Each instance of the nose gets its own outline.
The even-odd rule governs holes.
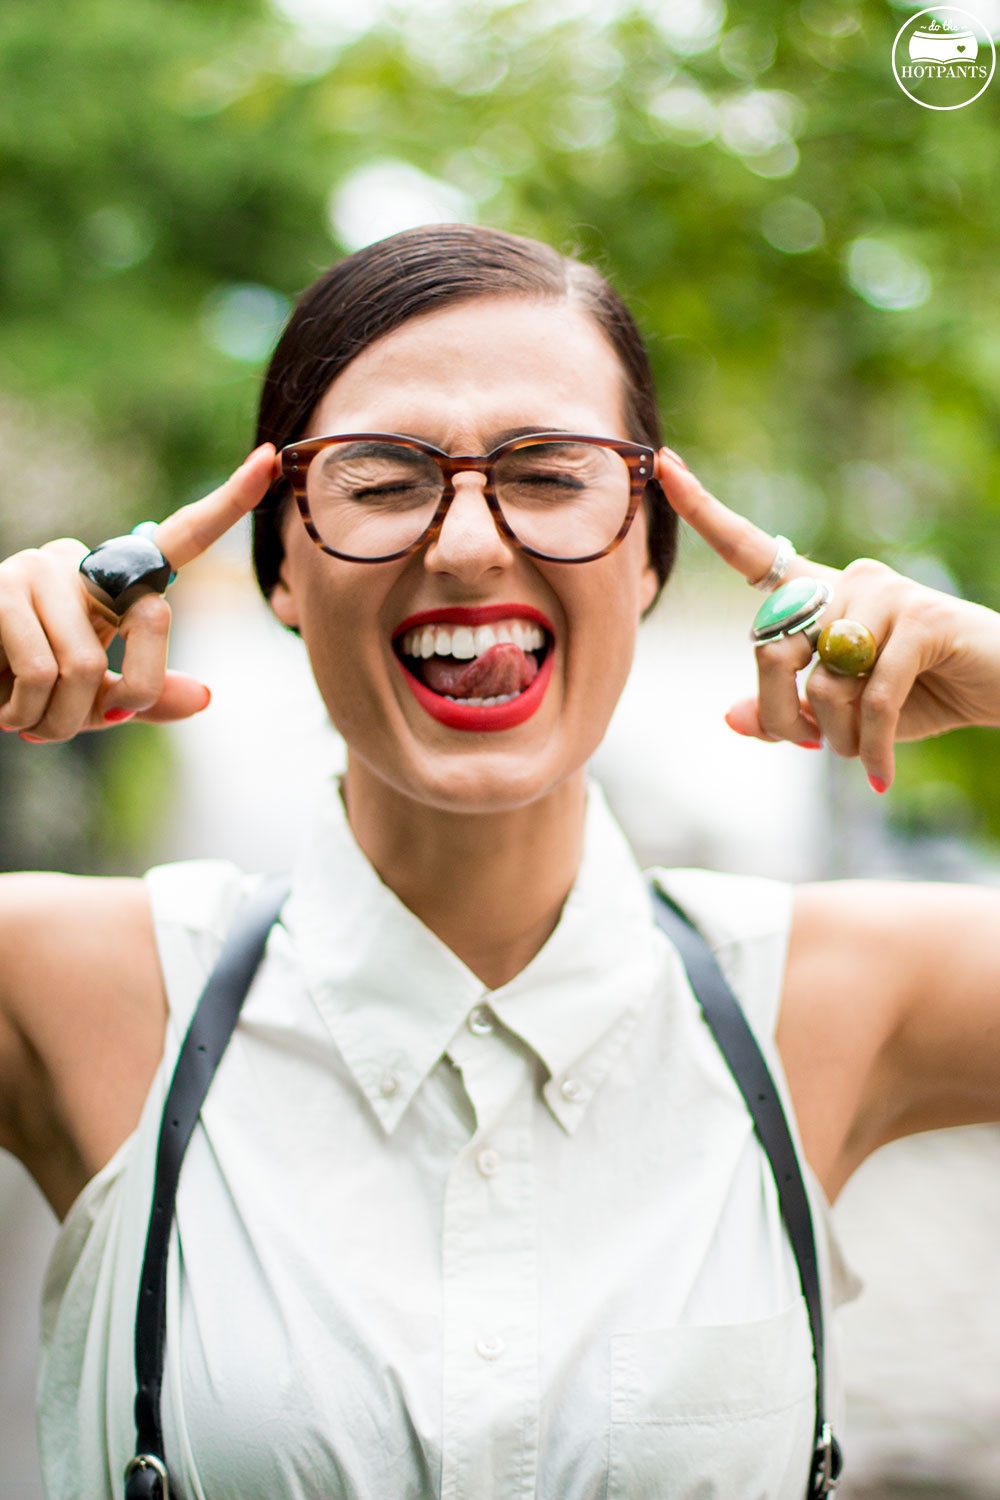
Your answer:
[[[437,538],[427,549],[424,560],[429,571],[450,574],[465,581],[473,581],[488,572],[509,567],[513,560],[513,547],[501,532],[485,498],[485,476],[472,472],[458,473],[454,479],[454,495]]]

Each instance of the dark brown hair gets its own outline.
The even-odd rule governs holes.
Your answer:
[[[619,294],[593,267],[533,240],[477,225],[446,224],[408,230],[368,246],[334,265],[303,293],[272,356],[263,387],[256,440],[282,447],[303,435],[315,407],[335,377],[365,348],[415,317],[477,297],[505,295],[574,302],[592,316],[618,356],[624,378],[624,412],[629,439],[660,447],[659,419],[649,359],[634,319]],[[272,493],[255,512],[253,552],[258,581],[266,597],[277,584],[283,553],[280,529],[281,493]],[[676,550],[676,517],[657,483],[649,485],[646,500],[650,556],[662,587],[671,570]]]

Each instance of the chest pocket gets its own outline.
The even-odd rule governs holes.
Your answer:
[[[614,1336],[611,1341],[611,1383],[612,1397],[608,1500],[803,1500],[806,1491],[815,1416],[814,1369],[806,1310],[802,1299],[778,1316],[739,1325],[689,1326]]]

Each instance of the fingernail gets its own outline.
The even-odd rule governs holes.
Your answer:
[[[822,741],[810,741],[806,742],[797,742],[800,748],[803,748],[811,750],[819,750],[823,748]]]
[[[730,729],[735,733],[743,737],[754,737],[750,731],[742,728],[735,724],[734,724],[727,718],[725,721]]]
[[[666,445],[662,445],[664,451],[678,464],[687,471],[690,472],[689,467],[680,455]]]
[[[106,723],[123,723],[135,717],[135,711],[131,711],[123,708],[113,708],[105,712],[103,716]]]
[[[26,732],[20,732],[20,737],[24,742],[34,744],[43,744],[47,743],[43,738],[32,735]]]
[[[16,729],[12,726],[0,725],[0,731],[8,733],[17,733]]]
[[[212,700],[212,695],[211,691],[207,686],[203,685],[205,696],[205,700],[200,711],[204,711],[210,704]]]
[[[888,789],[888,782],[876,776],[868,775],[868,781],[873,791],[880,795],[884,794]]]
[[[244,461],[244,466],[248,464],[266,448],[274,447],[269,441],[261,444],[250,453]]]

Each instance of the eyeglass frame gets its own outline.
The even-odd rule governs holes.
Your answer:
[[[282,447],[277,455],[283,477],[291,489],[307,533],[320,550],[342,561],[369,564],[400,560],[437,541],[456,493],[453,478],[463,472],[481,473],[486,479],[483,495],[499,533],[524,554],[548,562],[572,565],[598,560],[613,551],[623,540],[635,517],[647,485],[655,482],[655,451],[648,446],[628,441],[555,431],[518,436],[499,445],[487,455],[450,455],[423,441],[403,435],[380,432],[332,434],[296,441]],[[433,458],[441,473],[444,487],[435,511],[425,530],[407,547],[378,557],[360,557],[338,551],[322,539],[312,517],[307,498],[307,479],[309,467],[322,450],[332,445],[361,441],[388,441]],[[616,535],[603,549],[578,558],[556,557],[523,543],[512,529],[496,497],[494,482],[495,465],[510,451],[554,441],[609,448],[622,458],[629,472],[630,490],[628,509]]]

